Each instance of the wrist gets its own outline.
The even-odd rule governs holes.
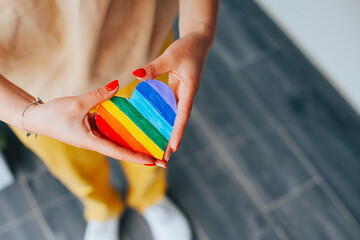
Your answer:
[[[180,39],[189,35],[193,35],[197,37],[201,42],[203,45],[209,49],[210,49],[214,42],[215,41],[216,31],[215,32],[216,27],[212,26],[210,26],[207,24],[197,24],[197,26],[196,28],[192,28],[188,30],[180,30]]]
[[[199,53],[203,53],[207,55],[208,52],[212,46],[214,41],[214,39],[213,37],[208,35],[206,32],[194,31],[192,32],[190,32],[185,35],[184,35],[179,39],[184,38],[186,38],[190,40],[192,44],[192,45],[196,46],[196,51]]]
[[[23,112],[21,117],[22,125],[23,130],[24,130],[30,133],[39,133],[41,128],[41,127],[44,123],[41,122],[41,118],[40,118],[43,105],[41,99],[40,102],[36,102],[36,100],[33,100]]]

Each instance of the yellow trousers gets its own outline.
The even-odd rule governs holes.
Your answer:
[[[44,136],[39,135],[37,139],[32,137],[26,138],[23,130],[12,127],[11,128],[23,144],[36,154],[46,165],[51,173],[57,178],[76,196],[81,200],[85,208],[84,216],[87,220],[91,219],[101,221],[120,215],[124,209],[125,204],[117,193],[110,184],[110,170],[107,158],[99,153],[74,147],[54,139]],[[131,207],[137,210],[141,213],[149,206],[165,197],[166,187],[166,170],[162,168],[145,166],[122,161],[119,161],[122,167],[128,183],[128,189],[126,199],[126,204]],[[116,95],[129,98],[138,83],[138,79],[118,92]],[[173,41],[172,32],[164,45],[163,51]],[[159,80],[166,82],[168,76],[160,76]]]

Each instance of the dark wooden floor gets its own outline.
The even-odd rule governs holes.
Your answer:
[[[218,36],[207,62],[202,85],[199,91],[189,125],[179,151],[173,156],[169,165],[169,194],[183,209],[193,224],[196,239],[202,240],[295,239],[335,239],[360,239],[360,119],[329,84],[253,2],[246,0],[223,0],[221,6]],[[9,147],[5,152],[16,178],[16,183],[0,193],[0,239],[8,240],[17,239],[82,239],[85,225],[82,215],[82,206],[47,170],[40,161],[18,143],[14,136],[9,135]],[[136,212],[128,210],[122,222],[121,233],[123,240],[151,240],[147,226]],[[124,189],[124,178],[116,161],[110,160],[113,170],[113,184],[120,189]]]

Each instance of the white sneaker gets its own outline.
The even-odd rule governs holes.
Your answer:
[[[89,220],[86,227],[84,238],[84,240],[119,240],[119,225],[120,219],[121,218],[117,217],[101,222],[100,222],[93,220]]]
[[[191,240],[192,236],[191,229],[187,220],[183,213],[179,210],[173,202],[166,198],[159,202],[146,209],[144,213],[144,217],[150,228],[152,234],[153,240]]]

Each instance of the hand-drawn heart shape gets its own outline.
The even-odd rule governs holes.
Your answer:
[[[165,84],[159,81],[151,79],[139,83],[135,89],[130,99],[115,96],[108,100],[100,104],[96,112],[95,120],[98,128],[104,136],[113,141],[135,151],[150,155],[158,159],[162,159],[173,129],[175,119],[177,112],[176,101],[172,90]]]

